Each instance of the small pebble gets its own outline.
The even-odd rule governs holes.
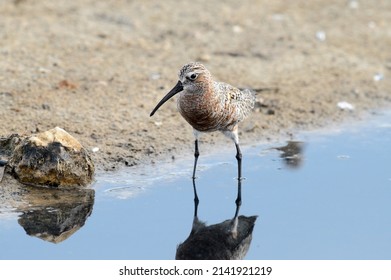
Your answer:
[[[49,73],[52,71],[48,69],[43,67],[39,67],[38,71],[39,69],[39,72],[43,73],[47,74],[45,73]]]
[[[150,77],[152,80],[156,80],[160,79],[161,75],[158,73],[154,73],[150,75]]]
[[[351,111],[354,110],[354,106],[350,103],[345,101],[340,101],[342,102],[338,102],[337,105],[340,109],[345,110]]]
[[[380,81],[384,79],[384,75],[381,73],[376,73],[373,77],[374,81]]]
[[[106,81],[100,80],[102,81],[98,81],[98,84],[102,86],[108,86],[108,83]]]
[[[48,104],[44,103],[41,105],[42,109],[46,110],[50,110],[50,106]]]
[[[349,3],[349,8],[353,9],[357,9],[359,8],[359,4],[358,1],[354,0],[350,0]]]
[[[274,20],[277,21],[281,21],[285,20],[285,15],[283,14],[274,14],[270,17]]]
[[[243,31],[242,27],[238,25],[234,25],[232,28],[233,32],[236,33],[241,33]]]
[[[326,39],[326,33],[323,31],[317,31],[316,34],[316,38],[320,41],[325,41]]]

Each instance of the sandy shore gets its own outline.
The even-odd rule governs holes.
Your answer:
[[[366,113],[391,105],[391,1],[283,1],[205,1],[94,1],[90,0],[70,1],[52,1],[10,0],[0,2],[0,115],[1,119],[0,136],[6,136],[12,133],[29,134],[59,126],[71,133],[90,151],[99,170],[114,170],[122,166],[131,166],[186,156],[193,153],[193,140],[192,129],[181,117],[176,109],[175,100],[168,102],[150,119],[149,114],[158,101],[176,84],[178,71],[182,65],[192,61],[199,61],[205,64],[216,79],[240,87],[252,88],[257,91],[257,103],[254,112],[240,127],[242,143],[273,141],[299,131],[322,127],[342,120],[362,118]],[[217,143],[233,144],[222,135],[217,133],[204,137],[201,152],[218,147]],[[342,100],[354,105],[354,110],[343,110],[336,105]]]

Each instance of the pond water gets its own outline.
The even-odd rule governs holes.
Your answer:
[[[245,259],[391,259],[391,164],[391,113],[381,113],[364,123],[346,124],[330,130],[299,134],[289,142],[263,145],[243,146],[243,174],[246,179],[242,181],[242,203],[239,215],[258,216],[252,234],[252,241]],[[95,184],[76,199],[62,197],[61,193],[53,193],[41,203],[37,202],[40,194],[35,193],[21,199],[25,202],[22,207],[0,205],[0,259],[174,259],[177,246],[188,237],[192,228],[194,208],[193,184],[191,178],[193,159],[191,154],[184,160],[176,160],[168,164],[125,169],[119,173],[98,174]],[[199,199],[198,218],[210,225],[232,219],[235,213],[237,190],[235,149],[232,143],[226,142],[233,148],[209,155],[202,154],[202,146],[196,185]]]

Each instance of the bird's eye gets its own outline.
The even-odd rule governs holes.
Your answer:
[[[198,75],[196,73],[192,73],[189,77],[190,80],[193,81],[197,78]]]

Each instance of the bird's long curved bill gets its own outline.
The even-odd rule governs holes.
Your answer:
[[[153,116],[156,111],[168,100],[172,97],[179,92],[183,90],[183,86],[181,81],[178,81],[178,82],[172,90],[165,96],[163,98],[156,106],[152,111],[150,114],[150,117]]]

